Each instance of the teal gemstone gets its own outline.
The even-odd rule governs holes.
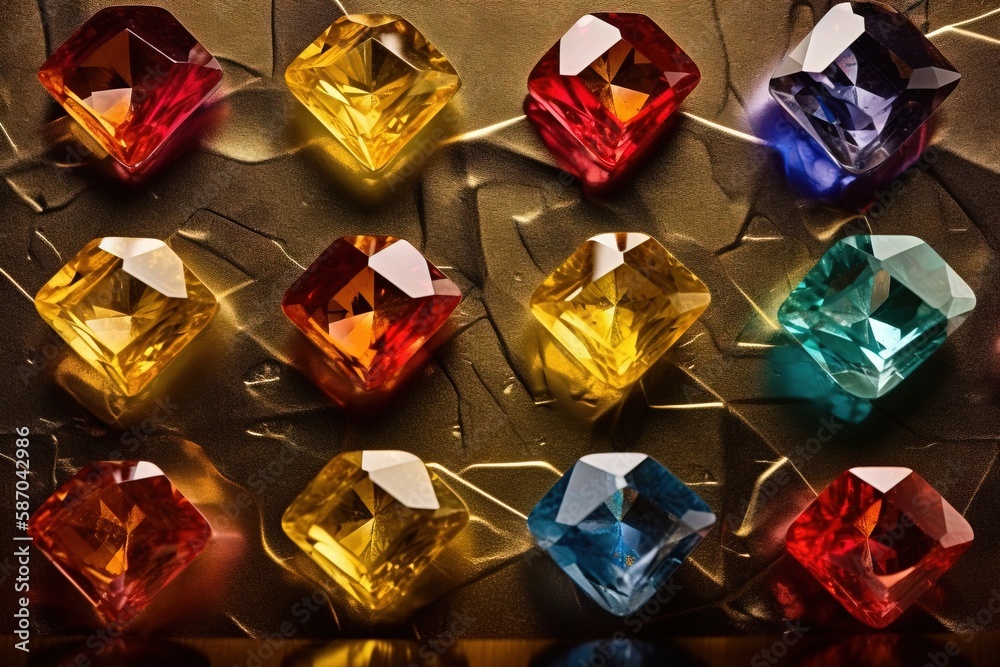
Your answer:
[[[528,526],[537,542],[585,593],[606,610],[625,617],[643,607],[658,591],[688,555],[703,539],[715,524],[715,515],[702,499],[655,460],[638,453],[590,454],[580,459],[542,499],[528,517]]]
[[[967,317],[975,307],[976,299],[971,289],[929,245],[913,236],[860,235],[842,239],[832,246],[779,308],[778,321],[803,347],[810,356],[847,392],[868,399],[884,396],[923,363]]]

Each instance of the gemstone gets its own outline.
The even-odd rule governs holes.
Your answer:
[[[453,66],[417,29],[398,15],[355,14],[341,17],[292,62],[284,75],[289,89],[328,129],[341,144],[366,168],[375,171],[384,168],[420,130],[444,107],[460,88],[460,78]]]
[[[710,531],[715,522],[715,516],[705,502],[657,461],[639,453],[604,453],[584,456],[545,495],[528,517],[528,526],[537,542],[586,594],[607,611],[625,617],[643,607]]]
[[[620,388],[633,383],[675,343],[709,306],[710,295],[706,286],[657,241],[641,233],[606,233],[590,238],[542,283],[531,298],[531,311],[577,361],[606,384]]]
[[[29,520],[28,533],[42,552],[83,594],[106,621],[129,624],[166,585],[181,573],[201,552],[211,537],[211,527],[202,515],[178,490],[157,466],[146,461],[95,462],[84,467],[40,506]]]
[[[700,72],[691,59],[649,18],[641,14],[599,13],[584,16],[542,57],[529,76],[525,111],[562,167],[593,188],[613,184],[643,157],[668,127],[665,123],[700,81]]]
[[[89,243],[40,289],[35,298],[35,305],[42,318],[87,362],[110,379],[117,389],[129,397],[138,393],[208,324],[217,307],[215,297],[164,242],[154,239],[107,237]]]
[[[786,539],[787,550],[857,619],[876,628],[884,628],[896,619],[943,575],[971,545],[974,533],[965,518],[921,477],[910,469],[899,467],[861,467],[851,469],[838,476],[805,510],[790,526]]]
[[[380,610],[391,606],[407,593],[416,578],[440,553],[468,522],[469,512],[462,500],[429,468],[416,456],[402,451],[359,451],[338,454],[285,511],[282,521],[283,531],[337,583],[370,608]]]
[[[933,249],[918,238],[910,236],[860,235],[842,239],[831,247],[780,307],[777,319],[816,362],[847,392],[863,398],[877,398],[889,392],[926,360],[965,319],[976,305],[976,298],[971,289]]]
[[[461,301],[460,289],[406,240],[386,236],[357,236],[338,239],[307,269],[285,294],[282,304],[284,314],[322,350],[340,372],[363,390],[376,389],[392,381],[420,348],[445,322]]]
[[[817,142],[838,163],[852,173],[863,173],[876,168],[894,153],[930,116],[958,84],[960,75],[938,50],[904,15],[885,5],[866,2],[845,2],[833,6],[809,34],[792,50],[772,76],[769,86],[771,95]]]
[[[137,169],[160,149],[174,133],[217,89],[222,79],[222,70],[217,60],[164,8],[124,6],[108,8],[97,13],[52,54],[39,71],[40,81],[49,92],[94,138],[112,156],[129,169]]]

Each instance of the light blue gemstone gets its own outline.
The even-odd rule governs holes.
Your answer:
[[[528,517],[528,526],[538,543],[584,592],[612,614],[626,616],[641,608],[661,587],[715,524],[715,515],[703,500],[659,463],[643,454],[629,453],[591,454],[580,459],[542,499]]]
[[[886,394],[908,376],[933,353],[973,310],[977,300],[971,289],[938,254],[920,239],[910,236],[859,235],[843,239],[830,248],[778,310],[778,320],[817,363],[846,391],[863,398],[876,398]]]

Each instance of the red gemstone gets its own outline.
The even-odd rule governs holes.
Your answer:
[[[220,84],[222,73],[219,63],[167,10],[156,7],[110,7],[97,13],[52,54],[39,71],[39,79],[52,96],[94,137],[109,154],[129,169],[136,169],[157,152],[190,115],[198,109]]]
[[[461,301],[460,289],[407,241],[393,237],[375,236],[342,237],[332,244],[307,270],[285,294],[282,304],[283,311],[326,355],[342,375],[363,391],[373,390],[393,381],[410,359],[445,322]]]
[[[856,618],[873,627],[883,628],[896,619],[943,575],[971,545],[974,533],[967,521],[922,478],[910,469],[893,467],[867,467],[848,470],[833,481],[793,523],[787,533],[786,549]]]
[[[600,13],[583,16],[537,64],[529,77],[529,96],[525,104],[525,111],[562,167],[595,189],[613,184],[628,172],[656,142],[668,126],[667,121],[700,80],[699,70],[690,58],[649,18],[640,14]]]
[[[211,537],[211,527],[154,463],[134,462],[99,462],[84,467],[39,507],[29,521],[28,532],[35,544],[86,597],[106,620],[127,625],[172,580],[196,558]]]

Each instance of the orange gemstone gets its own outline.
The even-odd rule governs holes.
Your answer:
[[[157,466],[146,461],[133,462],[101,462],[87,465],[42,504],[29,521],[28,532],[35,544],[84,595],[106,620],[127,625],[172,580],[196,558],[211,537],[211,527],[205,519],[177,489]]]
[[[39,71],[39,79],[52,96],[86,129],[103,148],[129,171],[141,169],[221,84],[222,71],[218,62],[167,10],[157,7],[125,6],[107,8],[97,13],[52,54]]]
[[[698,68],[683,50],[646,15],[627,13],[600,13],[583,16],[538,63],[529,76],[525,112],[561,166],[591,188],[603,189],[621,181],[650,153],[670,126],[668,121],[701,80]]]
[[[286,293],[282,303],[283,311],[329,358],[337,369],[361,389],[372,390],[383,386],[395,379],[409,360],[445,322],[461,301],[460,289],[407,241],[393,237],[357,236],[338,239],[321,255]]]

